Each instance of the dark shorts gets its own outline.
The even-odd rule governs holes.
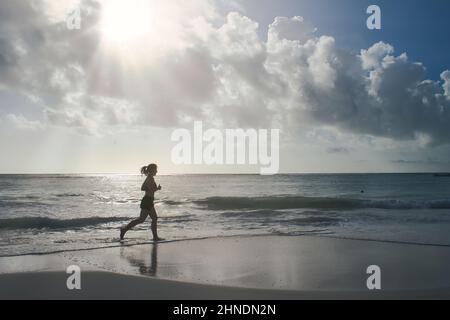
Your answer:
[[[144,196],[142,200],[141,199],[140,207],[141,209],[145,209],[149,210],[153,208],[154,206],[154,199],[152,197]]]

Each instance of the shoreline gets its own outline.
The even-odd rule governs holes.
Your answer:
[[[158,244],[188,241],[193,241],[221,239],[246,238],[269,237],[314,238],[322,238],[339,240],[360,241],[391,244],[397,244],[411,246],[442,247],[450,249],[450,244],[440,243],[414,242],[408,241],[390,240],[362,238],[327,235],[311,235],[307,234],[303,235],[283,235],[261,234],[244,234],[242,235],[231,235],[209,236],[194,238],[183,238],[159,241]],[[44,252],[31,252],[15,254],[10,254],[0,255],[0,259],[5,258],[10,258],[26,256],[41,256],[64,253],[88,251],[114,248],[152,245],[156,243],[152,240],[142,241],[144,242],[129,243],[117,241],[118,244],[107,246],[93,247],[73,249],[66,249]],[[0,274],[2,273],[0,269]]]

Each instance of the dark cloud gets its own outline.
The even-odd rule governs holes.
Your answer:
[[[328,147],[326,151],[331,154],[348,154],[350,153],[350,149],[345,147]]]
[[[411,160],[399,159],[397,160],[392,160],[391,162],[396,164],[407,165],[446,165],[450,164],[450,161],[442,161],[431,159]]]

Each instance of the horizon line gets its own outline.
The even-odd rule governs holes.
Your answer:
[[[450,171],[407,171],[401,172],[395,171],[385,172],[379,171],[381,172],[282,172],[267,176],[286,175],[306,175],[333,174],[337,175],[338,174],[427,174],[446,173],[450,173]],[[53,172],[29,173],[4,173],[0,172],[0,175],[143,175],[139,173],[131,173],[109,172],[61,172],[57,173]],[[266,176],[258,173],[222,173],[218,172],[202,173],[198,173],[190,172],[188,173],[165,173],[157,174],[157,176],[164,176],[187,175],[255,175]]]

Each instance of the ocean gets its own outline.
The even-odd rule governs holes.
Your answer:
[[[438,177],[431,174],[283,174],[271,176],[249,175],[163,175],[154,177],[163,189],[155,194],[155,207],[159,217],[158,224],[159,235],[169,240],[175,240],[250,235],[314,236],[450,246],[450,177]],[[139,190],[144,177],[140,175],[0,175],[0,256],[10,256],[27,254],[39,254],[72,250],[118,246],[119,228],[140,215],[139,204],[143,193]],[[151,243],[150,220],[126,233],[127,244]]]

